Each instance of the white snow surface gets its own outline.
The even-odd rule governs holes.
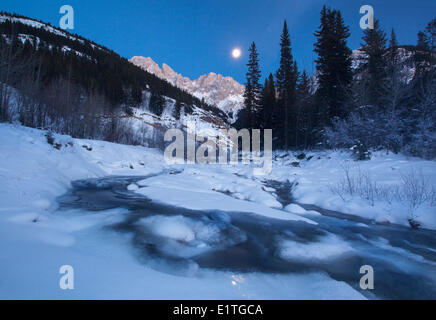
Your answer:
[[[279,210],[282,206],[270,192],[266,191],[261,182],[254,177],[241,177],[238,173],[242,170],[239,168],[225,165],[191,166],[183,165],[180,173],[174,173],[163,176],[157,176],[145,179],[137,183],[142,187],[137,192],[157,201],[164,202],[172,205],[195,210],[216,210],[242,212],[259,214],[272,218],[288,220],[297,220],[309,223],[316,224],[315,222],[299,215]]]
[[[434,198],[432,204],[428,201],[417,208],[412,212],[407,203],[393,199],[389,201],[375,200],[373,203],[356,195],[351,196],[345,193],[343,199],[331,190],[331,186],[337,186],[345,177],[343,167],[350,167],[350,176],[359,177],[359,172],[370,177],[373,183],[385,188],[401,186],[404,175],[414,173],[418,176],[422,175],[427,181],[429,188],[436,190],[436,161],[428,160],[380,151],[373,152],[371,160],[367,161],[354,161],[348,151],[324,151],[309,153],[305,157],[314,156],[309,160],[298,160],[293,154],[277,153],[269,179],[281,181],[290,181],[297,184],[292,193],[293,198],[300,204],[313,204],[325,209],[334,210],[342,213],[360,216],[380,223],[392,223],[409,226],[408,220],[411,216],[425,228],[436,229],[436,204]],[[293,204],[284,209],[294,213],[304,214],[304,209]],[[299,167],[294,167],[290,164],[297,161],[301,163]],[[306,214],[315,213],[307,210]]]
[[[212,251],[246,241],[247,237],[244,232],[234,227],[232,237],[222,233],[222,228],[215,224],[208,222],[195,220],[180,215],[176,216],[168,216],[156,215],[140,219],[137,223],[141,228],[143,232],[152,234],[156,237],[155,241],[161,250],[172,256],[188,258],[193,256]]]
[[[280,241],[282,248],[280,255],[283,259],[301,261],[323,261],[336,258],[349,252],[353,251],[350,245],[333,234],[329,234],[320,238],[318,242],[304,243],[286,239]]]
[[[57,211],[56,197],[62,195],[74,180],[112,175],[147,175],[168,169],[159,151],[147,148],[122,145],[107,142],[77,139],[62,135],[54,134],[56,142],[63,145],[59,151],[47,143],[44,131],[7,124],[0,125],[0,299],[326,299],[361,299],[365,297],[343,282],[337,281],[322,273],[271,275],[256,273],[215,272],[200,269],[186,276],[174,275],[158,271],[139,262],[131,245],[131,236],[102,227],[122,221],[129,211],[125,209],[114,209],[89,213],[81,210]],[[228,207],[243,212],[253,212],[281,219],[299,219],[310,223],[310,220],[281,210],[270,189],[262,190],[262,182],[249,176],[239,179],[235,174],[248,173],[252,170],[242,165],[234,167],[211,167],[207,170],[203,167],[193,166],[174,176],[173,180],[164,174],[162,188],[173,189],[176,196],[180,176],[204,176],[191,186],[185,183],[185,190],[197,193],[197,199],[204,195],[207,200],[215,196],[217,201],[229,202]],[[221,232],[205,225],[198,225],[185,218],[170,218],[158,216],[150,220],[140,220],[141,224],[157,235],[184,245],[206,250]],[[61,290],[59,268],[63,265],[70,265],[74,267],[75,290]],[[236,183],[241,185],[225,190],[225,181],[228,177],[230,185]],[[147,184],[154,184],[157,196],[158,180],[146,179]],[[209,182],[211,171],[223,176]],[[252,187],[254,194],[247,192]],[[189,249],[181,253],[190,254]],[[141,185],[139,191],[147,188]],[[219,191],[211,190],[212,185]],[[167,198],[171,204],[171,194]]]
[[[155,270],[139,261],[131,244],[131,236],[102,227],[122,221],[130,212],[125,209],[115,209],[90,213],[78,210],[57,212],[56,197],[66,192],[74,180],[115,175],[157,175],[128,186],[129,190],[140,193],[155,201],[196,210],[219,210],[262,215],[276,219],[296,220],[306,223],[317,224],[310,218],[317,214],[294,203],[283,208],[274,189],[266,186],[267,180],[295,182],[292,192],[297,202],[315,204],[321,207],[380,221],[407,225],[408,212],[407,207],[398,203],[376,202],[372,205],[357,197],[341,198],[330,191],[329,185],[341,181],[341,164],[357,165],[347,152],[334,151],[314,152],[310,160],[297,160],[292,153],[276,153],[272,172],[266,177],[253,176],[251,167],[247,165],[189,165],[167,166],[160,151],[144,147],[123,145],[100,141],[77,139],[55,133],[55,140],[63,146],[58,150],[47,143],[44,131],[8,124],[0,124],[0,299],[112,299],[116,298],[147,299],[277,299],[337,298],[359,299],[364,297],[345,283],[337,281],[322,273],[271,275],[256,273],[213,272],[199,269],[186,276],[174,275]],[[155,216],[140,220],[138,225],[166,241],[164,250],[188,257],[214,248],[222,232],[210,225],[181,216],[165,217],[156,212]],[[358,163],[361,170],[366,170],[381,184],[397,184],[401,179],[401,174],[412,168],[418,168],[434,185],[436,181],[436,162],[379,152],[374,152],[372,160]],[[333,235],[319,237],[319,242],[308,244],[285,238],[280,240],[283,248],[281,255],[283,259],[325,261],[347,253],[351,250],[344,241]],[[64,291],[59,288],[59,268],[63,265],[73,265],[75,272],[75,289]],[[417,208],[417,219],[423,227],[436,229],[436,209],[428,205]],[[291,166],[294,161],[300,161],[300,167]]]

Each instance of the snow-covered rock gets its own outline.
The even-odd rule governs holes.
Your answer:
[[[310,299],[364,299],[362,295],[345,282],[335,280],[324,273],[316,272],[286,275],[251,272],[241,274],[229,271],[197,270],[198,276],[178,276],[157,270],[140,262],[132,252],[131,237],[122,235],[103,227],[122,222],[129,211],[121,208],[92,212],[74,210],[56,211],[56,198],[67,190],[73,180],[114,175],[146,175],[162,171],[165,167],[161,153],[154,149],[116,144],[102,141],[76,139],[54,133],[54,139],[62,145],[59,151],[46,142],[45,131],[7,124],[0,124],[0,299]],[[182,256],[188,256],[226,244],[228,237],[206,222],[202,223],[178,216],[168,217],[158,215],[139,221],[140,225],[159,237],[163,236],[166,245],[164,249]],[[74,269],[74,290],[63,290],[58,286],[62,275],[59,271],[62,265],[71,265]],[[91,151],[81,146],[93,147]],[[131,184],[129,190],[136,190]]]
[[[232,112],[234,117],[237,112],[243,105],[243,98],[244,86],[240,84],[232,78],[223,76],[212,72],[206,75],[202,75],[198,79],[192,80],[174,71],[171,67],[164,63],[161,68],[151,57],[134,56],[129,61],[147,71],[192,94],[200,99],[204,99],[206,103],[216,106],[228,114]]]

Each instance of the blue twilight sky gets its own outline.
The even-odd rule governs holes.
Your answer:
[[[286,0],[125,0],[121,1],[103,0],[1,0],[0,10],[12,12],[49,22],[59,27],[59,8],[66,3],[74,7],[75,13],[75,29],[72,31],[114,50],[122,56],[129,58],[135,55],[149,56],[160,65],[165,62],[176,71],[193,79],[205,73],[214,72],[233,77],[244,84],[247,56],[246,51],[251,41],[255,41],[258,47],[262,72],[263,76],[277,68],[279,59],[279,40],[284,18],[289,24],[294,55],[301,69],[306,69],[310,74],[314,68],[313,44],[315,39],[313,35],[319,24],[319,13],[324,3],[343,12],[345,23],[352,29],[349,45],[352,50],[360,46],[362,31],[359,27],[359,8],[366,3],[374,7],[375,17],[379,19],[383,28],[389,33],[393,26],[400,44],[415,44],[417,32],[423,29],[427,23],[436,16],[436,1],[432,0]],[[240,47],[244,53],[237,61],[231,57],[231,50],[235,47]]]

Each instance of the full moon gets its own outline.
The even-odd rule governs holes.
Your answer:
[[[234,48],[232,52],[232,54],[233,58],[237,59],[238,58],[241,56],[241,50],[238,48]]]

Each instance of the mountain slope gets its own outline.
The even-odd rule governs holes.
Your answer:
[[[223,76],[212,72],[206,75],[202,75],[198,79],[192,80],[174,71],[171,67],[164,63],[161,67],[149,57],[133,56],[129,61],[146,71],[151,73],[179,88],[185,90],[200,99],[204,99],[207,104],[215,105],[221,110],[227,113],[233,119],[236,115],[237,111],[243,107],[243,100],[244,86],[240,84],[232,78]]]
[[[203,107],[214,112],[210,106],[206,106],[201,100],[148,72],[133,65],[113,51],[82,37],[54,27],[49,24],[26,17],[0,12],[0,41],[3,42],[2,49],[16,40],[22,43],[22,47],[14,47],[14,54],[23,58],[35,60],[42,59],[41,68],[39,74],[46,84],[56,78],[66,78],[88,90],[95,90],[106,95],[111,103],[119,103],[134,102],[139,103],[143,100],[139,91],[150,90],[192,106]]]
[[[416,69],[414,58],[417,50],[415,46],[398,46],[397,49],[398,60],[397,64],[403,67],[399,70],[401,74],[401,80],[406,83],[408,83],[413,79],[415,75]],[[367,58],[365,53],[362,48],[357,49],[353,50],[352,55],[352,67],[355,72],[355,77],[359,78],[361,75],[361,70]]]
[[[6,106],[0,105],[0,111],[7,110],[3,121],[18,121],[27,126],[47,129],[81,138],[93,138],[132,144],[149,144],[158,138],[158,144],[164,140],[162,134],[167,128],[183,127],[183,121],[191,120],[197,122],[199,127],[227,127],[227,115],[216,107],[208,105],[184,90],[132,64],[113,51],[80,36],[74,35],[43,22],[21,16],[0,12],[0,83],[1,93],[7,93],[10,101]],[[162,113],[158,115],[151,112],[150,103],[153,94],[163,97]],[[175,112],[177,101],[179,111]]]
[[[243,106],[244,100],[243,95],[245,87],[230,77],[226,77],[212,72],[206,75],[202,75],[197,79],[192,80],[174,71],[171,67],[164,63],[161,68],[151,57],[134,56],[129,61],[146,71],[151,73],[162,79],[164,79],[173,85],[186,91],[209,104],[217,106],[221,110],[227,113],[230,119],[234,121],[238,112]],[[416,50],[415,46],[398,46],[399,63],[404,67],[401,71],[403,77],[403,81],[407,83],[413,79],[416,69],[413,58]],[[361,49],[354,49],[352,56],[352,66],[357,78],[360,76],[360,68],[365,60],[365,55]],[[317,74],[315,73],[311,79],[312,83],[312,93],[317,89]]]

